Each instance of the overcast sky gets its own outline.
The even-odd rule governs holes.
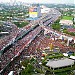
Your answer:
[[[12,2],[16,1],[17,3],[17,1],[29,3],[60,3],[71,4],[75,4],[75,0],[4,0],[0,0],[0,2],[11,2],[12,1]]]

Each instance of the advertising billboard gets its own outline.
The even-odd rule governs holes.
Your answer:
[[[30,9],[29,7],[29,12],[37,12],[37,8],[33,7],[31,7]]]
[[[32,6],[34,7],[29,7],[29,17],[35,18],[40,16],[40,11],[41,13],[40,8],[41,7]]]
[[[37,17],[38,17],[38,13],[37,8],[33,7],[32,7],[30,8],[29,9],[29,13],[30,17],[34,17],[32,18]]]
[[[37,15],[37,12],[29,12],[29,14],[30,14],[33,15],[31,14]]]

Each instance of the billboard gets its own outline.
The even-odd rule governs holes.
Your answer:
[[[29,12],[37,12],[37,8],[31,7],[30,9],[29,7]]]
[[[31,15],[29,16],[33,18],[37,17],[37,14],[28,14]]]
[[[39,17],[40,16],[40,12],[41,12],[39,7],[30,7],[29,10],[29,17],[36,18],[34,17]]]
[[[34,15],[32,14],[36,15],[39,13],[36,12],[29,12],[29,14]]]
[[[32,7],[30,8],[29,9],[29,13],[30,17],[34,17],[33,18],[38,16],[38,12],[36,7]]]
[[[38,13],[36,12],[29,12],[30,17],[38,17]]]

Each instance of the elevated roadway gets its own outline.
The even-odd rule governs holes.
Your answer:
[[[28,32],[26,33],[26,32],[23,32],[23,34],[21,34],[21,36],[20,35],[17,37],[16,40],[15,40],[16,42],[14,42],[14,47],[12,47],[12,52],[10,52],[10,54],[8,54],[9,53],[10,49],[9,49],[9,51],[8,51],[2,55],[2,58],[0,64],[3,64],[3,65],[1,65],[1,71],[0,72],[2,74],[5,72],[5,69],[9,63],[11,63],[11,61],[13,61],[16,57],[18,57],[22,51],[24,50],[25,47],[29,45],[29,43],[31,43],[32,40],[34,40],[35,37],[44,29],[41,27],[43,25],[47,26],[48,25],[52,23],[59,18],[58,17],[60,17],[60,13],[58,14],[58,12],[56,13],[56,9],[54,14],[52,13],[52,14],[51,13],[50,14],[49,13],[44,16],[45,16],[36,21],[35,22],[34,24],[35,24],[35,26],[37,25],[40,25],[34,28],[32,28],[30,27],[30,29],[28,29]],[[4,59],[3,59],[4,57],[3,56],[5,56],[6,54],[8,54],[6,58],[7,58],[6,63],[4,65],[3,62],[5,62]],[[8,59],[10,59],[9,62]],[[13,55],[12,53],[14,53]],[[47,18],[45,19],[45,18]],[[44,21],[43,21],[44,20]],[[45,20],[46,20],[46,21]],[[44,21],[45,21],[45,22]],[[43,22],[44,22],[44,23]],[[24,28],[23,29],[24,29]],[[20,38],[21,38],[21,39]],[[20,39],[20,40],[19,40]],[[5,55],[4,55],[5,54]]]

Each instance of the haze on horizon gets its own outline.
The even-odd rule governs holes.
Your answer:
[[[75,0],[0,0],[0,3],[5,3],[9,2],[7,3],[14,2],[19,2],[32,3],[50,3],[63,4],[75,4]]]

